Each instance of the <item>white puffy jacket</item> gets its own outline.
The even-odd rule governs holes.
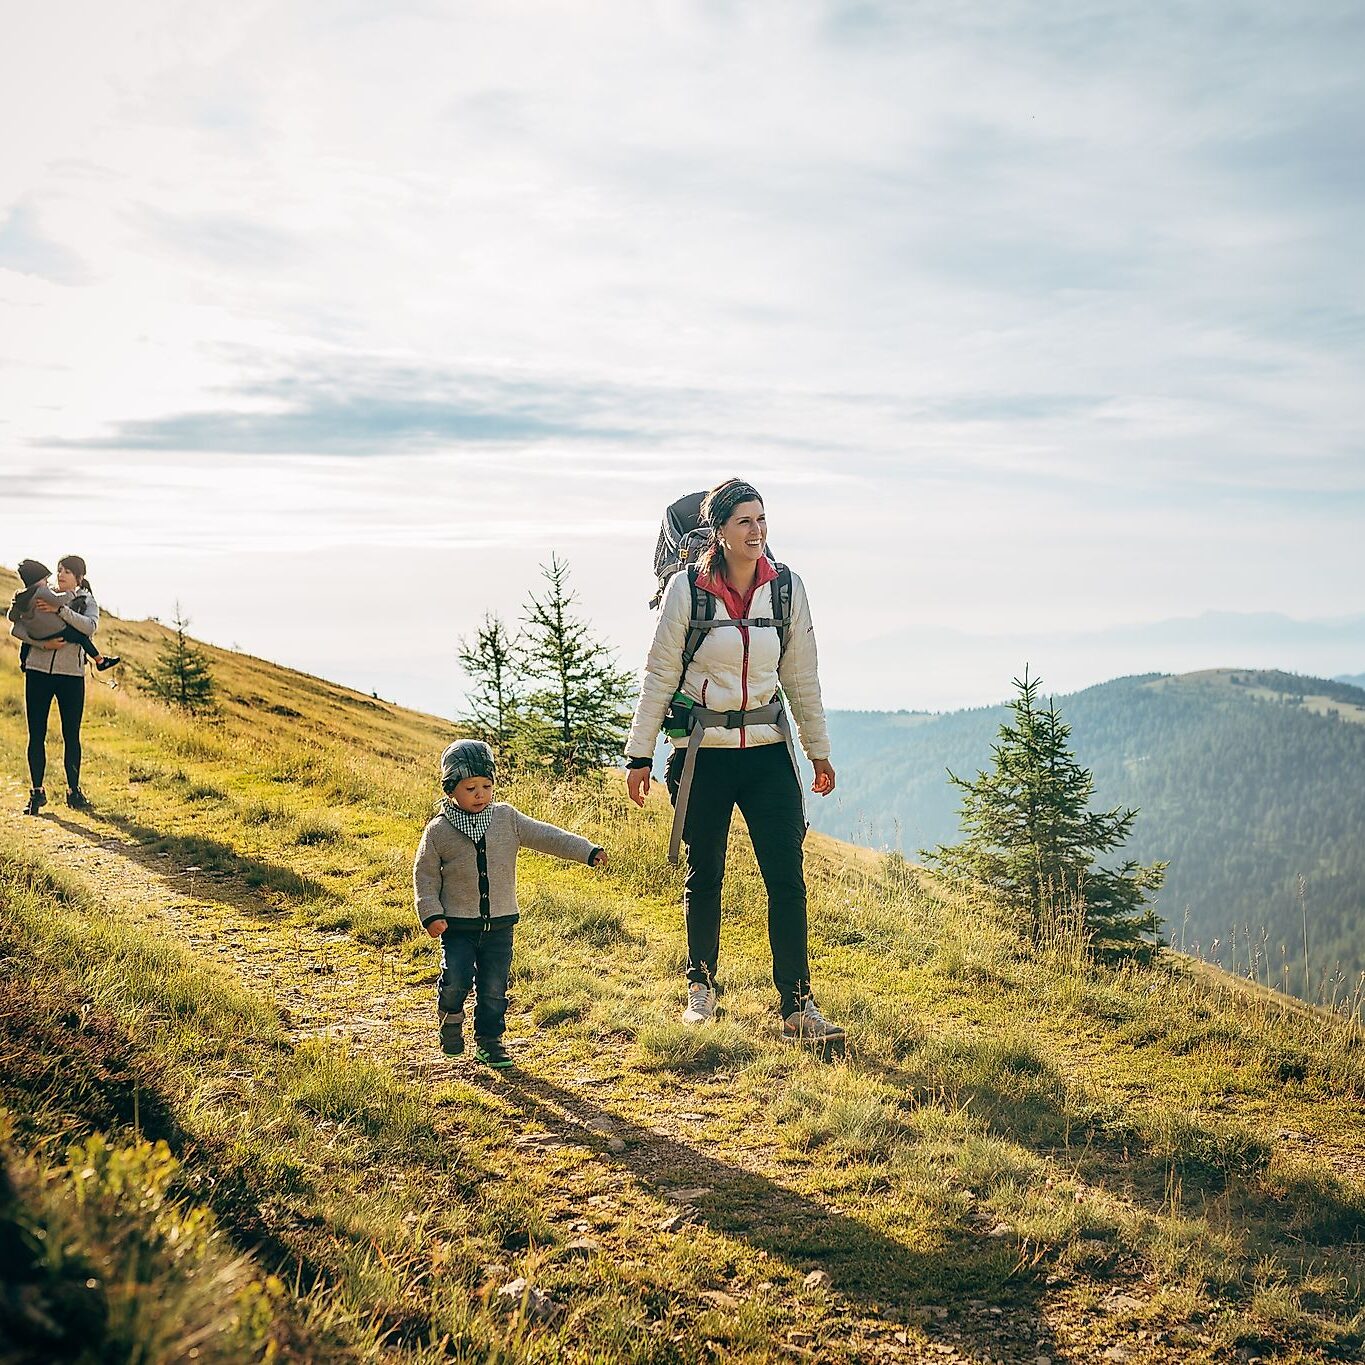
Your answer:
[[[709,629],[680,684],[685,694],[710,709],[721,711],[751,710],[771,702],[780,683],[808,759],[828,759],[830,748],[820,689],[816,644],[807,596],[800,578],[792,574],[792,617],[784,656],[776,627]],[[640,681],[640,696],[626,747],[627,757],[652,757],[665,713],[679,685],[683,650],[691,617],[691,595],[687,572],[677,572],[670,581],[660,611],[658,625]],[[776,726],[752,726],[745,729],[708,728],[701,742],[704,747],[748,747],[784,742]],[[776,616],[772,582],[756,588],[748,616],[767,619]],[[723,599],[716,596],[715,619],[732,619]],[[674,740],[675,746],[685,746],[686,740]]]

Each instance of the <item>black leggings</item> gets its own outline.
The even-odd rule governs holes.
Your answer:
[[[81,731],[85,694],[85,677],[29,671],[25,672],[26,689],[25,694],[29,736],[28,761],[32,787],[43,787],[46,765],[46,734],[52,701],[57,700],[63,736],[65,772],[69,790],[79,789],[81,764]]]
[[[688,855],[684,899],[688,952],[687,980],[714,985],[720,941],[721,900],[729,827],[736,804],[744,816],[767,893],[768,925],[774,980],[784,1017],[799,1010],[810,991],[807,952],[807,899],[803,868],[803,843],[806,831],[800,788],[785,743],[742,748],[702,747],[698,753],[683,834]],[[667,764],[666,780],[671,796],[676,797],[685,751],[677,748]]]

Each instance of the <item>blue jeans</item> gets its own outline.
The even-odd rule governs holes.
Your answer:
[[[475,990],[474,1033],[477,1038],[499,1038],[504,1034],[508,987],[513,948],[514,924],[510,924],[485,931],[456,930],[449,928],[442,934],[442,969],[437,983],[438,1009],[444,1013],[461,1013],[470,990]]]

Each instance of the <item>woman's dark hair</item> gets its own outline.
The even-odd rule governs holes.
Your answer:
[[[750,501],[764,502],[761,496],[750,483],[737,477],[728,479],[707,492],[703,499],[700,510],[701,519],[711,528],[711,540],[699,558],[699,569],[710,574],[724,561],[724,554],[720,544],[720,530],[730,518],[738,505]]]
[[[83,558],[77,555],[66,555],[58,560],[58,569],[64,568],[71,572],[77,579],[81,589],[86,592],[91,592],[92,588],[86,577],[87,566]]]

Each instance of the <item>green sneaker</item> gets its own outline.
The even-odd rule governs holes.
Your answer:
[[[479,1061],[493,1068],[503,1069],[513,1066],[513,1061],[500,1038],[475,1038],[475,1055]]]
[[[465,1051],[465,1043],[463,1029],[465,1018],[464,1012],[442,1013],[439,1031],[441,1051],[448,1056],[460,1056]]]

